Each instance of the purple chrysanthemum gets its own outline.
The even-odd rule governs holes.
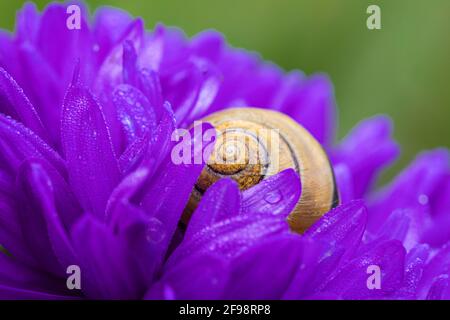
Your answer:
[[[307,77],[298,72],[285,74],[276,66],[262,62],[256,55],[229,47],[219,33],[207,31],[189,40],[179,30],[157,26],[153,32],[146,32],[141,19],[134,20],[124,12],[108,8],[99,9],[90,24],[84,11],[80,31],[66,28],[66,5],[53,4],[39,14],[34,5],[28,3],[18,15],[15,34],[0,32],[0,243],[5,250],[0,253],[0,298],[58,299],[63,298],[128,299],[450,299],[450,249],[446,244],[450,239],[450,173],[449,154],[445,149],[423,153],[388,186],[377,192],[371,188],[379,172],[397,157],[400,148],[391,140],[391,123],[387,117],[377,117],[361,122],[339,145],[334,145],[335,109],[332,86],[325,75]],[[243,192],[229,179],[220,180],[207,191],[183,235],[177,226],[193,187],[203,168],[203,164],[177,165],[170,161],[171,135],[175,128],[187,128],[195,121],[214,111],[237,106],[256,106],[284,112],[308,129],[330,154],[343,204],[327,214],[301,236],[290,231],[285,219],[300,198],[300,182],[294,170],[284,171]],[[66,285],[67,266],[81,266],[82,290],[69,290]],[[373,290],[367,284],[369,266],[378,266],[381,271],[381,287]],[[264,194],[274,191],[282,192],[283,200],[270,206],[264,201]],[[192,145],[202,137],[193,137]]]

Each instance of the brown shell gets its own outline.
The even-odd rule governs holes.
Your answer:
[[[248,189],[267,177],[289,168],[295,169],[299,174],[302,186],[302,192],[300,200],[288,218],[292,230],[302,233],[324,214],[337,205],[339,201],[332,168],[325,152],[321,146],[308,131],[291,118],[279,112],[256,108],[233,108],[214,113],[201,120],[210,123],[217,129],[215,149],[207,165],[203,171],[193,191],[183,216],[183,221],[187,222],[207,188],[222,177],[230,177],[238,183],[241,190]]]

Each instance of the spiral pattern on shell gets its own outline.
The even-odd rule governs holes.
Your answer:
[[[216,140],[213,152],[205,168],[201,174],[192,193],[183,217],[183,221],[187,222],[190,216],[195,209],[203,194],[209,187],[221,178],[229,177],[237,182],[241,190],[249,189],[263,180],[288,168],[292,168],[296,170],[300,177],[302,185],[302,194],[295,208],[288,218],[288,222],[294,231],[302,233],[325,213],[338,204],[338,193],[335,183],[333,170],[326,154],[321,146],[306,129],[284,114],[274,111],[256,108],[233,108],[214,113],[201,120],[210,123],[216,128]]]

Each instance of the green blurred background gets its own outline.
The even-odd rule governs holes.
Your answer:
[[[87,0],[91,10],[101,5],[118,6],[146,19],[147,28],[152,28],[158,22],[181,27],[190,36],[210,27],[221,31],[232,45],[260,52],[265,59],[275,62],[286,70],[300,69],[309,74],[320,71],[328,73],[333,81],[339,110],[339,137],[343,137],[358,121],[376,114],[384,113],[390,115],[395,123],[395,138],[402,144],[402,157],[384,176],[385,180],[407,164],[420,150],[443,146],[450,147],[450,0],[388,0],[384,1],[370,0],[279,0],[232,0],[222,1],[200,0],[125,0]],[[18,0],[0,0],[0,28],[13,29],[15,13],[26,1]],[[382,29],[370,31],[366,28],[367,8],[371,3],[381,6]],[[43,8],[49,1],[37,0],[38,7]]]

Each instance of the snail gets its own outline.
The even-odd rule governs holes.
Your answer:
[[[294,168],[299,175],[302,186],[302,194],[297,204],[287,219],[291,229],[296,232],[302,233],[328,211],[338,205],[339,199],[332,167],[326,154],[321,146],[306,129],[285,114],[276,111],[247,107],[226,109],[212,114],[200,120],[212,124],[216,130],[216,140],[213,151],[193,190],[183,215],[182,221],[186,224],[205,191],[214,183],[223,177],[229,177],[237,182],[241,190],[248,189],[270,176],[289,168]]]

